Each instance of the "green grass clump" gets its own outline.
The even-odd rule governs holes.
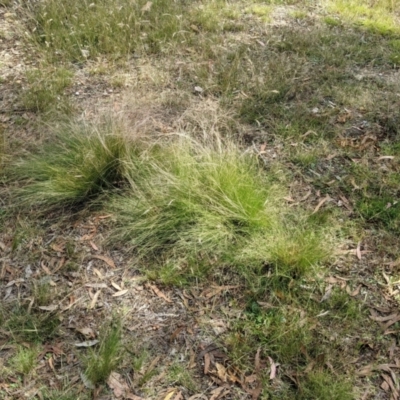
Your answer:
[[[25,376],[30,374],[38,365],[38,360],[37,360],[40,350],[36,347],[26,348],[22,346],[18,346],[16,354],[12,357],[10,361],[10,365],[12,366],[14,371]]]
[[[144,256],[171,249],[184,252],[197,253],[221,253],[243,237],[260,228],[269,226],[274,218],[272,211],[268,215],[267,194],[272,188],[268,181],[262,178],[253,159],[245,156],[241,157],[238,151],[232,148],[221,150],[204,147],[200,145],[188,143],[189,139],[152,152],[151,158],[136,166],[131,171],[132,192],[115,200],[114,206],[121,222],[120,235]],[[135,171],[138,166],[141,171]]]
[[[9,308],[0,308],[0,320],[3,324],[5,331],[17,341],[20,342],[22,341],[38,343],[44,343],[49,339],[54,337],[57,333],[58,328],[60,324],[60,320],[56,314],[47,312],[30,310],[29,312],[25,306],[17,304]]]
[[[249,157],[243,156],[234,148],[221,149],[206,147],[200,144],[190,143],[187,138],[179,143],[155,152],[150,160],[146,160],[146,167],[140,166],[141,170],[132,174],[132,191],[121,197],[116,198],[113,205],[119,220],[121,228],[118,233],[121,239],[126,240],[143,256],[151,256],[161,252],[171,251],[190,255],[207,254],[221,255],[244,238],[261,229],[268,229],[275,217],[272,204],[268,204],[268,193],[274,189],[260,173],[254,160]]]
[[[55,207],[61,207],[76,206],[96,197],[104,191],[120,184],[123,179],[123,159],[127,148],[126,140],[116,126],[112,124],[105,123],[98,127],[91,125],[69,125],[62,128],[57,134],[56,138],[43,146],[37,154],[31,154],[14,164],[13,171],[14,178],[22,183],[15,193],[18,204],[28,207],[40,206],[42,212]]]
[[[356,203],[357,210],[366,221],[369,222],[379,223],[386,228],[395,232],[400,232],[400,204],[394,197],[382,195],[378,197],[364,197]]]
[[[169,283],[181,280],[174,274],[199,275],[206,273],[208,268],[217,260],[223,264],[234,266],[252,281],[254,274],[263,274],[262,269],[267,263],[280,276],[299,277],[309,272],[314,265],[326,259],[330,253],[330,247],[321,229],[306,220],[303,211],[286,212],[280,203],[284,192],[280,185],[274,182],[274,175],[269,176],[258,166],[255,157],[243,154],[231,143],[210,138],[203,143],[183,138],[159,149],[155,147],[139,161],[135,158],[130,169],[132,190],[113,199],[112,207],[117,219],[118,227],[114,235],[116,241],[129,243],[139,256],[148,259],[163,259],[163,266],[159,270],[158,277],[164,276]]]
[[[298,398],[300,400],[308,400],[312,399],[325,400],[354,400],[355,398],[350,382],[324,371],[315,371],[308,374],[306,378],[301,385]]]
[[[121,321],[113,320],[110,324],[106,324],[102,329],[99,346],[95,349],[89,349],[88,355],[84,359],[84,363],[86,367],[85,371],[85,375],[92,384],[104,383],[112,372],[117,368],[121,360],[122,354],[122,340],[121,336],[122,330]]]

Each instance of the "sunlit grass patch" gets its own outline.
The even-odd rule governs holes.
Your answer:
[[[195,27],[203,31],[214,32],[233,31],[237,31],[243,28],[239,21],[241,14],[240,6],[237,4],[227,2],[223,0],[210,0],[212,1],[203,2],[198,4],[194,2],[193,6],[190,10],[188,16]]]
[[[83,61],[88,58],[95,58],[102,53],[113,58],[126,57],[136,51],[156,52],[162,50],[168,41],[179,41],[184,34],[182,13],[184,1],[157,0],[150,2],[143,0],[133,2],[129,0],[115,0],[111,1],[97,0],[90,2],[75,0],[60,2],[56,0],[49,0],[41,2],[26,4],[27,13],[32,30],[31,38],[36,43],[53,59],[59,60]]]
[[[127,150],[127,140],[115,124],[106,122],[97,127],[89,124],[69,124],[63,127],[56,133],[56,137],[43,146],[37,153],[28,155],[13,165],[12,175],[21,185],[14,191],[18,204],[27,207],[34,207],[39,206],[42,212],[54,207],[67,207],[81,204],[97,196],[106,190],[119,185],[123,179],[124,171],[123,159]]]
[[[400,35],[399,20],[400,22],[400,2],[397,0],[380,0],[376,1],[348,0],[333,0],[328,2],[328,10],[339,14],[346,20],[363,26],[373,32],[385,35]]]
[[[373,79],[367,80],[359,77],[356,71],[381,66],[392,68],[394,64],[390,54],[395,54],[387,40],[379,35],[368,33],[361,37],[356,29],[343,29],[337,26],[331,27],[318,26],[310,32],[297,28],[277,27],[271,28],[273,35],[266,37],[260,36],[260,42],[247,45],[232,43],[228,46],[209,46],[206,55],[213,64],[197,63],[193,69],[186,72],[185,80],[193,85],[199,85],[205,94],[220,97],[222,104],[237,111],[241,122],[262,126],[278,136],[294,138],[301,140],[301,136],[310,131],[328,138],[333,136],[338,129],[338,125],[333,123],[340,107],[352,106],[357,100],[360,107],[367,108],[367,118],[373,119],[372,115],[376,110],[375,102],[369,100],[375,96],[375,91],[381,91],[383,83]],[[263,45],[263,41],[268,41],[268,46]]]
[[[271,20],[271,16],[274,10],[273,6],[266,4],[254,4],[250,6],[246,9],[247,14],[248,13],[254,15],[258,17],[264,22],[270,22]]]

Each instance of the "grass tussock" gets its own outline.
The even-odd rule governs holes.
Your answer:
[[[98,127],[88,124],[74,124],[65,126],[57,133],[57,137],[47,144],[36,154],[29,155],[14,164],[13,169],[13,176],[20,182],[20,186],[14,191],[18,204],[25,206],[40,206],[42,211],[57,207],[75,206],[91,200],[105,191],[120,184],[124,174],[124,167],[123,163],[124,155],[127,150],[125,137],[118,132],[118,127],[111,123],[105,123]]]
[[[301,210],[289,211],[281,205],[284,191],[273,174],[269,175],[260,168],[255,157],[241,152],[228,141],[223,141],[218,137],[208,137],[203,141],[194,141],[185,135],[167,145],[155,145],[138,164],[136,158],[130,166],[130,189],[112,200],[112,207],[118,223],[113,240],[129,243],[139,256],[148,259],[168,260],[160,272],[169,282],[173,281],[174,269],[177,274],[195,275],[202,269],[199,265],[212,265],[217,260],[224,265],[234,266],[251,281],[269,265],[273,273],[291,278],[306,275],[313,266],[328,258],[331,252],[329,232],[308,221]]]
[[[117,222],[112,237],[118,242],[125,242],[142,259],[162,260],[162,265],[179,265],[178,272],[190,274],[194,262],[198,271],[210,268],[217,260],[224,265],[233,265],[251,281],[255,275],[262,274],[266,265],[275,274],[294,278],[308,273],[313,266],[328,258],[331,252],[331,231],[312,222],[302,210],[290,210],[281,204],[285,191],[273,171],[265,171],[259,164],[256,156],[239,150],[237,145],[215,133],[205,134],[203,138],[195,140],[189,135],[176,135],[156,142],[152,139],[139,145],[137,140],[131,140],[114,124],[104,124],[96,128],[92,125],[70,126],[59,134],[57,139],[46,145],[39,153],[28,156],[15,164],[13,173],[18,182],[15,192],[16,204],[26,208],[38,207],[42,211],[92,204],[101,196],[115,214]]]
[[[141,171],[135,171],[131,176],[132,191],[121,198],[117,198],[114,203],[122,222],[126,220],[121,231],[125,240],[129,240],[132,246],[145,256],[173,248],[180,251],[211,252],[228,248],[230,244],[260,228],[270,226],[274,217],[272,209],[268,215],[267,193],[273,189],[267,180],[263,180],[254,161],[250,157],[242,156],[233,148],[211,148],[195,142],[186,137],[167,147],[153,148],[145,169],[140,165]]]
[[[122,354],[122,343],[121,339],[122,327],[120,321],[115,320],[110,323],[103,326],[99,344],[97,349],[90,349],[87,355],[84,359],[84,363],[86,366],[85,375],[92,384],[104,383],[112,372],[117,368],[121,360]]]

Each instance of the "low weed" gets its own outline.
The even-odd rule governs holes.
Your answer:
[[[48,306],[53,298],[54,292],[53,294],[53,289],[48,281],[40,280],[42,281],[37,281],[33,282],[33,288],[32,293],[35,300],[35,303],[39,306]]]
[[[18,346],[16,353],[9,361],[9,362],[12,367],[14,371],[24,376],[31,374],[38,365],[38,361],[37,359],[40,352],[39,348],[35,347],[31,347],[27,348],[22,346]]]
[[[21,102],[24,108],[37,112],[43,113],[58,112],[64,114],[68,114],[72,111],[72,106],[64,94],[65,89],[71,85],[72,81],[73,73],[67,69],[61,68],[52,69],[46,68],[39,68],[41,69],[32,70],[27,72],[26,81],[26,86],[23,90],[21,96]]]
[[[88,353],[83,360],[85,367],[85,375],[92,384],[104,383],[112,372],[117,368],[122,358],[122,326],[120,321],[114,318],[112,322],[104,325],[100,333],[100,342],[96,349],[88,349]]]
[[[385,195],[381,196],[372,196],[364,197],[357,202],[356,206],[358,211],[364,219],[368,222],[380,223],[385,228],[395,232],[400,232],[400,204],[396,199],[391,196]]]
[[[173,363],[175,364],[170,365],[168,369],[166,378],[170,385],[178,385],[183,387],[191,392],[195,392],[198,390],[198,386],[196,382],[193,378],[190,372],[186,366],[181,365],[177,362]]]

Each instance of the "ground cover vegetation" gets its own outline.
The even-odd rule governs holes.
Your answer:
[[[37,1],[0,1],[1,96],[0,133],[0,397],[7,399],[235,399],[395,399],[399,397],[399,233],[400,5],[397,0],[359,1],[222,1],[41,0]]]

